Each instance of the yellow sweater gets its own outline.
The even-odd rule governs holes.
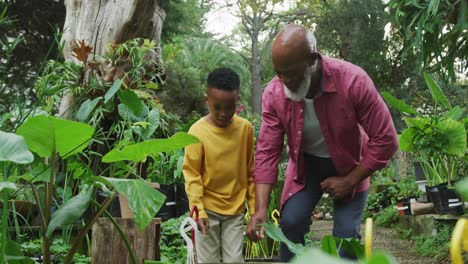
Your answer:
[[[183,168],[183,172],[185,179],[185,186],[191,209],[194,204],[199,208],[199,218],[208,218],[205,209],[224,215],[234,215],[244,212],[247,198],[250,215],[255,211],[254,185],[252,175],[254,163],[254,141],[252,124],[245,119],[234,115],[232,122],[228,127],[224,128],[217,127],[202,118],[191,126],[189,133],[197,137],[201,142],[186,147]]]

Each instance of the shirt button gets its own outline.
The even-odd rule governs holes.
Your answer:
[[[294,150],[294,153],[297,153],[297,150]]]
[[[298,131],[298,134],[301,135],[302,131]]]
[[[292,196],[292,193],[287,194],[290,196]]]
[[[301,114],[303,111],[302,107],[300,110]]]

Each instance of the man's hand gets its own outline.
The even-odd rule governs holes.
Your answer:
[[[204,236],[206,235],[209,229],[209,219],[207,218],[202,218],[197,221],[198,228],[199,230],[202,234]]]
[[[334,200],[341,200],[352,195],[355,185],[351,183],[347,177],[334,176],[328,178],[322,182],[321,183],[321,187],[324,192],[329,194]]]
[[[251,217],[247,226],[247,236],[251,241],[256,242],[264,238],[264,228],[259,224],[266,223],[267,221],[267,216],[266,212],[264,213],[263,213],[258,212],[251,216]]]

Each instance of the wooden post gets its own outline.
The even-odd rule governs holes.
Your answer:
[[[93,225],[92,232],[92,263],[107,264],[128,264],[132,263],[129,253],[119,233],[110,220],[106,218],[99,218],[97,222]],[[145,260],[160,260],[160,239],[161,229],[160,225],[161,221],[159,218],[154,219],[146,229],[142,233],[138,230],[133,219],[115,218],[116,221],[128,238],[130,245],[134,252],[138,264],[143,264]]]

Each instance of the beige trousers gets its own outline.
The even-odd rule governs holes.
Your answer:
[[[200,232],[196,232],[196,247],[198,263],[224,263],[243,262],[243,250],[244,218],[244,214],[234,215],[223,215],[210,211],[206,210],[209,220],[209,229],[207,235],[203,237]]]

